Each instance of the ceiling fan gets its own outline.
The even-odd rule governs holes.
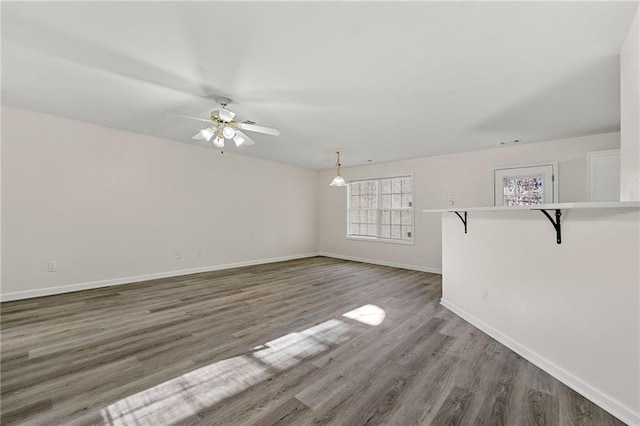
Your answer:
[[[226,108],[233,100],[225,97],[216,98],[217,105],[221,106],[219,110],[211,112],[210,119],[178,115],[180,117],[209,123],[210,125],[192,137],[192,139],[210,141],[219,148],[223,148],[226,139],[231,139],[238,147],[242,145],[253,145],[255,142],[244,133],[243,130],[277,136],[281,135],[278,129],[258,125],[254,122],[248,120],[241,122],[234,120],[235,114]]]

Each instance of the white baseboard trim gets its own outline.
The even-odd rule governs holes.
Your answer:
[[[392,262],[383,261],[372,259],[362,258],[331,253],[323,252],[319,252],[318,255],[321,256],[353,261],[378,265],[385,266],[395,267],[397,268],[413,270],[438,274],[442,274],[442,270],[440,269],[415,265],[411,265]]]
[[[461,308],[443,298],[439,303],[449,310],[485,333],[535,365],[602,408],[625,423],[636,426],[640,425],[640,413],[635,412],[625,405],[603,393],[578,378],[557,365],[524,346]]]
[[[179,270],[148,274],[104,280],[53,287],[9,293],[0,295],[1,302],[39,297],[104,287],[127,284],[157,279],[171,277],[235,268],[305,258],[318,256],[317,252],[303,254],[247,261],[202,267]]]

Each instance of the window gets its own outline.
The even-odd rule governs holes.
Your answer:
[[[511,166],[493,169],[494,190],[493,195],[493,204],[497,206],[512,206],[533,205],[557,202],[557,181],[555,178],[555,169],[558,167],[553,163],[538,163],[534,164],[519,166]]]
[[[353,181],[348,183],[348,226],[347,237],[390,242],[413,243],[413,176],[400,176],[396,177]]]
[[[502,203],[504,206],[525,205],[530,205],[543,204],[544,190],[544,176],[525,176],[503,179],[503,198]]]

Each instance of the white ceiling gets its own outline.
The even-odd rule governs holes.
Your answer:
[[[231,2],[199,3],[133,2],[2,3],[2,103],[187,143],[202,126],[197,122],[167,116],[162,112],[207,117],[217,96],[229,96],[235,101],[230,108],[241,118],[281,129],[281,137],[253,134],[256,146],[227,149],[247,155],[312,168],[332,168],[336,149],[342,149],[345,166],[497,147],[501,141],[519,138],[526,143],[619,130],[619,53],[638,2],[558,2],[554,3],[476,2]]]

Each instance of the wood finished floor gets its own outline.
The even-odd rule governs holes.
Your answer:
[[[1,304],[1,424],[192,425],[374,425],[620,425],[618,420],[439,305],[441,282],[439,275],[320,257],[220,271],[6,303]]]

